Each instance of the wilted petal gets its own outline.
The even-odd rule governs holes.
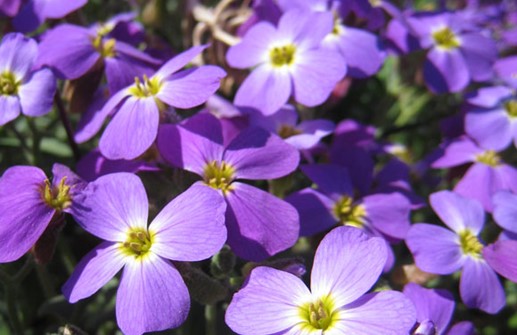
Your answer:
[[[290,273],[266,267],[258,267],[253,269],[247,282],[243,288],[234,295],[226,312],[225,321],[232,330],[243,335],[268,334],[277,333],[281,334],[301,321],[299,306],[311,300],[311,295],[303,281]]]
[[[190,307],[190,299],[188,290],[180,274],[171,263],[155,255],[151,255],[149,258],[128,262],[125,267],[117,293],[116,306],[116,314],[117,322],[124,334],[133,335],[139,335],[145,332],[156,331],[177,327],[183,323],[187,317]]]
[[[338,308],[354,301],[370,289],[380,276],[387,257],[386,245],[383,239],[369,236],[359,229],[352,227],[337,227],[324,237],[317,249],[311,276],[311,290],[315,296],[322,297],[330,294]]]
[[[62,288],[62,292],[69,302],[74,303],[81,299],[89,297],[96,292],[115,276],[124,265],[126,261],[126,257],[120,249],[120,243],[104,242],[91,251],[84,257],[80,261],[75,268],[71,276],[67,281]]]

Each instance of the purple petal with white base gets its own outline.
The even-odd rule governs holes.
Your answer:
[[[474,235],[478,235],[483,227],[485,219],[485,213],[483,207],[475,200],[469,199],[450,191],[442,191],[431,194],[430,199],[431,206],[435,212],[446,225],[454,231],[458,233],[466,229],[470,230]]]
[[[96,181],[89,183],[83,191],[77,204],[74,208],[73,215],[75,219],[85,230],[94,235],[108,241],[119,242],[125,240],[126,231],[130,228],[147,228],[148,206],[147,196],[143,185],[137,176],[129,173],[118,173],[100,177]]]
[[[268,22],[259,22],[248,31],[242,41],[229,49],[226,55],[226,60],[231,67],[242,69],[250,68],[256,65],[267,61],[267,48],[274,40],[276,36],[276,30],[274,26]]]
[[[190,299],[188,290],[180,274],[170,262],[159,257],[151,255],[152,259],[148,259],[144,262],[132,261],[126,264],[117,293],[116,306],[116,312],[117,322],[124,333],[130,335],[138,335],[146,332],[163,330],[179,326],[187,318],[190,306]]]
[[[474,308],[478,308],[490,314],[495,314],[503,308],[506,302],[504,290],[497,275],[487,263],[481,259],[475,259],[467,257],[464,264],[460,281],[460,294],[463,302],[469,307]]]
[[[38,46],[35,40],[26,37],[19,33],[10,33],[3,36],[0,46],[0,71],[6,71],[13,72],[19,80],[24,79],[31,69],[38,53]]]
[[[369,290],[377,280],[381,273],[387,257],[386,244],[381,238],[367,236],[360,229],[348,227],[338,227],[327,234],[321,242],[316,252],[311,277],[311,290],[315,296],[321,297],[331,294],[336,306],[343,306],[354,301]],[[348,230],[346,234],[342,234],[344,230]]]
[[[224,215],[226,208],[226,203],[218,192],[201,184],[194,184],[164,207],[149,226],[149,230],[157,236],[153,242],[152,251],[162,257],[179,261],[198,261],[208,258],[219,251],[225,242],[227,236],[224,221]]]
[[[265,334],[283,334],[294,325],[299,322],[299,310],[297,305],[311,299],[311,293],[300,279],[290,273],[266,267],[258,267],[253,269],[246,285],[234,295],[226,313],[225,320],[232,330],[242,335]]]
[[[460,269],[464,262],[458,235],[451,231],[438,226],[427,224],[415,224],[409,229],[406,239],[406,243],[414,257],[416,265],[424,271],[437,274],[450,274]]]
[[[253,261],[260,261],[294,245],[298,237],[299,231],[299,218],[296,209],[288,203],[260,189],[238,182],[231,183],[233,190],[227,193],[225,197],[227,201],[226,223],[228,230],[228,243],[232,249],[239,257]]]
[[[119,243],[107,242],[103,242],[91,251],[84,257],[80,261],[75,268],[73,273],[61,289],[64,295],[72,304],[95,293],[117,274],[127,261],[125,255],[121,252]]]

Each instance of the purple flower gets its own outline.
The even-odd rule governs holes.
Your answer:
[[[47,114],[52,108],[54,95],[56,90],[56,84],[55,79],[50,70],[45,68],[36,71],[32,71],[33,66],[38,50],[38,45],[34,40],[24,37],[22,34],[16,33],[5,34],[0,45],[0,126],[1,126],[15,119],[20,113],[32,117],[37,117]]]
[[[493,202],[494,206],[493,213],[493,217],[495,221],[499,226],[508,231],[513,233],[517,233],[517,195],[514,194],[508,191],[500,191],[495,193],[493,197]]]
[[[17,16],[13,20],[13,25],[18,31],[26,33],[34,30],[40,26],[46,19],[59,19],[80,8],[86,4],[88,0],[28,0],[20,10]]]
[[[205,102],[219,87],[220,81],[226,74],[222,69],[216,66],[203,66],[178,72],[205,48],[205,46],[192,48],[178,55],[166,63],[151,77],[135,78],[135,84],[120,91],[111,97],[99,113],[105,115],[115,113],[113,118],[105,130],[98,144],[102,154],[109,159],[134,159],[142,154],[152,145],[156,138],[160,121],[160,114],[168,106],[187,109],[197,106]]]
[[[82,259],[62,289],[64,295],[72,303],[92,295],[102,287],[123,268],[116,300],[116,311],[117,323],[125,334],[141,334],[145,332],[162,330],[179,326],[186,318],[189,312],[190,302],[188,290],[179,272],[169,260],[182,261],[197,261],[208,258],[220,250],[226,238],[226,230],[224,226],[225,203],[216,192],[205,187],[193,186],[166,205],[148,226],[148,201],[143,184],[137,176],[127,173],[118,173],[101,177],[87,186],[81,194],[80,204],[73,212],[74,218],[87,232],[105,240]]]
[[[228,50],[226,57],[230,66],[241,69],[253,68],[251,73],[240,86],[236,94],[234,102],[237,106],[254,108],[266,115],[270,115],[286,104],[293,93],[295,101],[304,105],[311,107],[321,104],[328,98],[337,82],[344,77],[346,67],[338,53],[321,48],[321,40],[332,31],[333,23],[332,15],[328,13],[312,13],[295,9],[283,14],[276,27],[271,23],[263,21],[251,27],[241,41]]]
[[[471,80],[480,81],[491,79],[492,75],[492,64],[497,56],[497,49],[494,41],[471,28],[468,23],[463,21],[459,14],[447,13],[425,13],[408,18],[408,22],[412,30],[419,39],[421,47],[429,50],[424,67],[424,75],[426,83],[430,90],[437,93],[452,92],[458,92],[467,86]]]
[[[461,269],[460,294],[463,301],[468,307],[478,308],[488,313],[495,314],[505,305],[505,293],[495,271],[512,280],[517,280],[517,268],[513,252],[517,249],[517,241],[511,241],[497,242],[489,246],[485,247],[477,236],[483,228],[485,216],[482,206],[476,201],[449,191],[441,191],[430,195],[430,203],[435,212],[450,230],[439,226],[423,223],[413,225],[407,235],[406,242],[414,257],[417,266],[424,271],[441,275],[451,274]]]
[[[478,200],[488,212],[492,210],[492,197],[494,193],[500,190],[508,190],[517,191],[517,170],[503,161],[496,150],[479,148],[471,139],[464,137],[455,140],[446,145],[443,153],[432,165],[433,168],[447,168],[473,162],[473,163],[462,178],[455,186],[454,191],[466,197]]]
[[[70,212],[74,203],[76,194],[81,190],[83,186],[79,178],[63,165],[55,164],[53,168],[54,177],[52,183],[39,168],[31,166],[14,166],[6,170],[0,179],[0,227],[0,263],[15,261],[20,258],[33,247],[50,223],[64,212]]]
[[[482,147],[499,151],[505,149],[513,141],[517,148],[517,99],[510,88],[501,86],[490,87],[482,88],[472,94],[472,95],[467,101],[469,105],[466,110],[465,121],[465,132],[477,142]]]
[[[257,180],[280,178],[295,170],[299,162],[299,154],[297,150],[278,137],[258,127],[251,127],[244,130],[228,144],[224,145],[220,121],[210,114],[198,114],[179,125],[164,125],[160,127],[157,143],[158,148],[164,159],[172,165],[192,172],[204,178],[198,184],[216,189],[227,202],[226,223],[228,230],[228,244],[238,256],[247,260],[259,261],[293,246],[299,236],[299,219],[296,209],[286,202],[260,189],[238,181],[238,179]]]
[[[310,291],[299,277],[286,272],[266,267],[258,267],[253,270],[244,287],[234,295],[226,313],[226,322],[232,330],[241,335],[322,334],[353,334],[357,335],[376,334],[396,335],[408,333],[415,322],[415,313],[413,305],[402,293],[394,291],[387,291],[365,294],[376,282],[381,272],[387,256],[385,244],[382,239],[368,236],[356,228],[348,227],[339,227],[327,234],[317,249],[311,274]]]
[[[18,12],[22,3],[22,0],[0,0],[0,15],[4,15],[10,17],[11,17],[15,16]]]
[[[502,80],[509,86],[517,90],[517,56],[511,56],[503,58],[496,61],[494,65],[494,70],[498,78]]]

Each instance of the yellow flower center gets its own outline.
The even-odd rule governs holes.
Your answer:
[[[69,207],[72,203],[71,197],[69,193],[70,189],[70,186],[66,184],[66,177],[63,177],[58,185],[53,187],[48,179],[44,182],[40,191],[44,202],[50,207],[58,211],[61,211]]]
[[[234,178],[235,170],[232,166],[223,161],[220,163],[216,161],[211,161],[213,162],[207,164],[204,168],[204,182],[209,186],[215,189],[219,189],[226,193],[228,191],[232,189],[231,184]]]
[[[299,307],[299,312],[303,322],[302,328],[309,330],[326,330],[332,326],[336,322],[338,318],[338,314],[335,309],[335,305],[332,299],[328,296],[317,300],[316,301],[307,303]]]
[[[504,105],[504,107],[508,115],[512,118],[513,118],[517,117],[517,100],[514,99],[514,100],[507,101]]]
[[[15,95],[19,92],[18,91],[20,85],[20,81],[17,80],[13,72],[5,71],[4,73],[0,74],[0,95]]]
[[[494,167],[498,166],[501,162],[500,156],[494,151],[492,150],[488,150],[480,154],[476,155],[476,161],[490,166]]]
[[[282,125],[278,131],[278,135],[282,138],[285,139],[295,135],[297,135],[303,133],[299,130],[289,125]]]
[[[134,228],[136,229],[131,229],[129,233],[127,234],[126,241],[121,244],[121,249],[126,255],[133,256],[137,259],[145,256],[149,251],[152,245],[153,241],[153,236],[150,235],[147,230],[140,228]]]
[[[339,220],[340,224],[345,225],[353,226],[359,228],[363,228],[365,223],[366,211],[365,206],[352,203],[354,199],[348,196],[343,196],[340,200],[335,203],[333,210],[335,217]]]
[[[157,77],[153,77],[149,78],[144,74],[142,82],[138,77],[135,77],[135,84],[129,88],[129,93],[134,96],[140,98],[144,98],[154,96],[158,94],[160,90],[161,86],[161,82]]]
[[[281,67],[287,65],[291,65],[294,61],[296,49],[295,45],[291,44],[287,44],[287,45],[275,47],[270,50],[270,58],[271,62],[274,67]]]
[[[434,31],[432,35],[436,45],[442,48],[446,49],[450,49],[457,48],[460,44],[460,43],[456,35],[448,28],[447,27]]]
[[[373,7],[379,7],[382,3],[382,1],[380,0],[369,0],[370,5]]]
[[[103,58],[108,58],[115,57],[116,53],[115,48],[116,40],[112,38],[110,39],[105,40],[102,35],[98,34],[93,40],[92,42],[93,46],[100,54]]]
[[[463,254],[470,255],[479,258],[481,257],[481,252],[484,247],[476,236],[469,230],[464,230],[459,233],[460,240],[460,244]]]

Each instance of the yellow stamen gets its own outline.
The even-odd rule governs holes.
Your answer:
[[[275,47],[270,50],[270,58],[271,62],[274,67],[281,67],[286,65],[290,65],[294,62],[295,58],[296,48],[293,44],[286,44],[288,45],[279,46]]]
[[[128,89],[130,94],[136,97],[140,98],[144,98],[154,96],[158,94],[161,88],[161,83],[157,77],[153,77],[149,78],[144,74],[141,82],[139,77],[135,77],[135,84]]]
[[[460,43],[459,39],[457,37],[452,30],[451,31],[448,27],[444,27],[444,28],[437,30],[431,34],[434,40],[436,45],[444,49],[453,49],[459,47]]]
[[[490,166],[493,167],[500,165],[501,161],[500,156],[494,151],[492,150],[488,150],[480,154],[476,155],[476,161]]]
[[[219,164],[217,161],[213,161],[206,165],[204,169],[204,182],[209,186],[215,189],[221,190],[226,193],[232,189],[231,184],[234,178],[235,170],[232,166],[223,161]]]
[[[153,241],[153,236],[148,233],[147,230],[140,228],[134,228],[136,229],[131,229],[126,238],[125,242],[121,243],[121,249],[125,255],[133,256],[137,259],[144,257],[149,251],[152,245]]]
[[[353,226],[359,228],[363,228],[366,222],[366,210],[364,205],[358,204],[353,204],[353,198],[347,196],[343,196],[340,200],[335,203],[333,210],[334,215],[342,225],[346,225]]]
[[[72,204],[72,200],[70,194],[70,186],[66,184],[66,177],[63,177],[60,182],[57,186],[53,187],[48,179],[44,182],[41,190],[41,194],[44,201],[47,205],[56,210],[61,211],[67,208]]]
[[[17,79],[13,72],[6,71],[1,74],[0,75],[0,95],[16,95],[18,92],[19,87],[21,82]]]
[[[479,258],[481,257],[481,252],[484,247],[476,236],[469,230],[464,230],[459,233],[460,241],[461,248],[464,254],[472,256]]]
[[[307,303],[299,307],[299,312],[300,316],[304,322],[302,326],[304,329],[311,330],[326,330],[330,328],[336,322],[338,318],[338,314],[335,309],[335,305],[332,299],[328,296],[325,297],[312,302]]]

